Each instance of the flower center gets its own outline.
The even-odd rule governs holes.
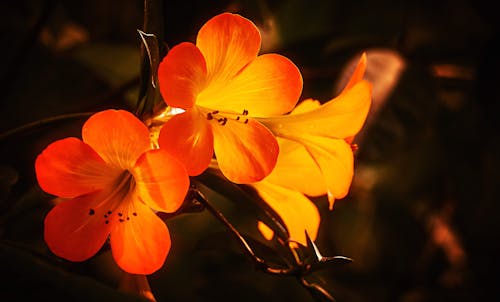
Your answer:
[[[208,121],[216,121],[219,125],[224,126],[226,125],[229,120],[230,120],[242,123],[247,124],[249,120],[248,121],[247,115],[248,117],[248,110],[244,109],[242,113],[241,114],[237,114],[230,112],[222,112],[217,110],[213,111],[208,111],[204,112]]]
[[[111,185],[112,189],[103,193],[101,202],[94,208],[90,208],[88,214],[91,216],[97,215],[96,217],[102,216],[104,224],[108,224],[114,220],[121,222],[129,221],[132,217],[137,216],[137,213],[133,211],[124,210],[132,208],[128,204],[130,200],[130,193],[135,189],[135,181],[133,175],[127,170],[125,170],[117,177],[115,182]]]

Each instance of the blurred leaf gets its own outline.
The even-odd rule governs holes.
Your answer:
[[[35,294],[32,290],[41,291],[44,297],[51,297],[55,299],[62,298],[73,301],[117,301],[144,302],[148,300],[122,293],[96,281],[90,278],[71,273],[63,270],[32,253],[3,241],[0,241],[0,268],[5,277],[2,282],[0,294],[0,300],[5,301],[24,301],[30,298],[34,298]],[[18,279],[22,279],[24,291],[20,291],[14,286],[14,293],[7,285],[13,283]]]
[[[139,49],[126,44],[94,43],[76,49],[72,52],[73,57],[91,70],[104,81],[114,87],[116,87],[137,77],[138,77],[139,73],[140,54]]]

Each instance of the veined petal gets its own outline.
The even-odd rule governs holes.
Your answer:
[[[218,81],[225,82],[229,79],[233,78],[241,69],[254,59],[255,59],[260,49],[261,39],[258,29],[251,21],[239,15],[228,13],[224,13],[214,17],[205,23],[199,31],[197,38],[196,45],[203,54],[206,61],[208,76],[211,81]]]
[[[189,185],[189,179],[185,167],[174,157],[164,150],[151,150],[142,154],[139,158],[132,172],[136,183],[136,189],[141,200],[154,210],[171,213],[176,211],[181,205],[187,192]]]
[[[363,79],[365,73],[367,61],[366,53],[363,53],[349,81],[344,88],[341,93],[342,94],[346,92],[348,90],[352,88],[352,87]]]
[[[324,177],[321,170],[305,147],[301,144],[297,142],[278,138],[279,148],[279,153],[277,163],[274,169],[265,179],[265,181],[290,189],[295,190],[310,196],[319,196],[327,193],[327,189]]]
[[[113,223],[106,223],[104,216],[108,210],[106,207],[107,203],[103,202],[105,194],[101,191],[58,203],[45,217],[44,230],[44,235],[45,241],[52,252],[59,257],[72,261],[84,261],[96,254],[103,245],[107,238]]]
[[[133,167],[138,157],[144,152],[150,149],[150,143],[149,132],[147,128],[141,121],[128,111],[120,110],[106,110],[97,113],[90,117],[83,126],[82,131],[83,141],[89,145],[107,162],[123,169],[127,169]]]
[[[66,138],[52,143],[38,156],[35,163],[35,167],[37,179],[40,186],[44,191],[50,194],[66,198],[71,198],[96,191],[108,186],[119,173],[119,171],[107,165],[101,157],[89,146],[77,138]]]
[[[276,139],[268,129],[253,119],[248,119],[246,123],[236,121],[229,119],[224,126],[220,125],[215,121],[212,121],[212,127],[214,134],[214,148],[220,170],[231,181],[235,183],[250,183],[260,181],[270,173],[276,164],[279,148]]]
[[[346,138],[354,135],[358,133],[364,123],[370,107],[371,101],[371,84],[363,80],[341,95],[326,103],[317,109],[311,111],[272,118],[263,118],[258,120],[271,130],[276,136],[285,137],[299,136],[302,134],[308,134],[336,138]]]
[[[171,106],[186,109],[190,108],[195,104],[198,93],[204,88],[206,80],[207,72],[205,60],[199,49],[193,43],[184,42],[172,48],[160,64],[158,70],[158,79],[160,87],[160,91],[166,103]]]
[[[229,79],[212,79],[206,87],[200,94],[197,101],[198,105],[208,108],[213,108],[219,110],[240,113],[246,110],[250,116],[258,117],[273,116],[289,112],[295,106],[302,92],[302,78],[299,70],[289,59],[277,54],[266,54],[258,57],[250,63],[239,73],[233,78]]]
[[[201,115],[197,108],[193,107],[183,113],[176,115],[166,122],[160,132],[159,141],[160,148],[165,150],[182,162],[185,166],[189,175],[194,176],[201,174],[208,166],[213,155],[214,150],[213,145],[213,134],[209,123],[205,117]]]
[[[328,192],[327,192],[330,205],[330,209],[332,209],[335,199],[339,199],[345,197],[349,190],[353,177],[354,163],[354,159],[351,147],[348,143],[341,139],[335,139],[324,137],[311,137],[301,137],[301,141],[304,145],[322,172],[326,183]]]
[[[112,253],[115,260],[120,267],[125,271],[132,274],[140,274],[144,275],[151,274],[158,270],[163,264],[170,249],[171,243],[170,236],[166,225],[153,211],[144,204],[138,200],[133,200],[125,204],[120,210],[124,218],[115,227],[112,231],[110,236]]]
[[[263,199],[280,216],[287,228],[291,239],[307,246],[305,230],[313,241],[316,237],[318,232],[320,221],[320,217],[318,209],[309,199],[299,192],[269,183],[267,180],[253,184],[252,185]]]

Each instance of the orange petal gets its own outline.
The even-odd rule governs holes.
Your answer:
[[[320,221],[320,216],[317,208],[312,201],[311,201],[302,194],[294,190],[287,189],[277,185],[274,185],[266,181],[263,181],[258,183],[252,184],[260,195],[282,219],[288,230],[291,239],[307,246],[305,230],[308,234],[314,241],[318,232]]]
[[[201,115],[197,108],[192,108],[183,113],[176,115],[166,122],[161,130],[159,138],[159,143],[160,147],[168,152],[184,164],[189,175],[194,176],[201,174],[208,166],[213,155],[213,134],[209,123],[205,117]]]
[[[324,176],[328,191],[328,196],[330,204],[330,209],[332,209],[335,199],[339,199],[345,197],[349,190],[352,181],[354,165],[354,159],[351,146],[343,140],[339,139],[333,139],[325,137],[309,137],[302,139],[303,143],[317,164]]]
[[[282,56],[275,54],[267,54],[258,57],[249,64],[236,76],[232,79],[223,78],[219,79],[212,79],[198,97],[197,104],[204,107],[233,112],[240,113],[244,110],[248,111],[250,116],[272,116],[287,113],[295,106],[302,92],[302,77],[297,67],[288,59]]]
[[[245,66],[254,59],[255,59],[259,51],[261,42],[260,34],[256,26],[249,20],[238,15],[229,13],[223,13],[212,18],[204,24],[198,33],[196,44],[205,57],[209,79],[212,81],[220,81],[225,82],[233,77]]]
[[[61,197],[70,198],[99,190],[109,185],[119,171],[114,170],[106,164],[100,156],[89,146],[77,138],[67,138],[55,142],[49,145],[37,158],[35,164],[36,175],[40,186],[45,192]]]
[[[83,261],[88,259],[97,253],[107,239],[112,224],[106,224],[106,219],[102,216],[107,213],[106,203],[102,204],[103,198],[102,192],[87,195],[59,203],[48,213],[45,219],[44,237],[47,244],[51,251],[58,256],[71,261]]]
[[[106,110],[97,113],[90,117],[83,126],[82,131],[83,141],[88,144],[107,162],[124,169],[128,169],[133,167],[138,157],[144,152],[150,149],[150,144],[149,131],[145,125],[131,113],[123,110]]]
[[[344,88],[341,93],[342,94],[346,92],[347,90],[352,88],[352,87],[363,79],[365,73],[367,61],[366,53],[364,51],[349,81]]]
[[[303,193],[310,196],[319,196],[327,193],[327,189],[324,177],[321,170],[305,147],[301,144],[293,141],[278,138],[279,148],[279,153],[277,163],[270,175],[264,179],[268,182]]]
[[[158,78],[160,87],[160,91],[166,103],[171,106],[186,109],[191,107],[195,104],[198,93],[204,88],[206,79],[206,67],[205,60],[199,49],[192,43],[185,42],[173,47],[159,65],[158,72]]]
[[[276,164],[279,148],[276,139],[269,130],[259,123],[252,119],[250,119],[245,123],[229,119],[224,126],[218,124],[214,120],[212,129],[214,133],[214,147],[219,167],[223,174],[231,181],[237,183],[249,183],[261,180],[269,174]]]
[[[265,125],[277,136],[288,138],[293,137],[298,137],[304,134],[309,134],[334,138],[346,138],[354,135],[358,133],[364,123],[370,107],[371,101],[371,84],[363,80],[341,95],[323,105],[317,109],[307,112],[272,118],[268,118],[258,119]]]
[[[185,167],[176,159],[165,150],[151,150],[140,156],[132,172],[136,183],[136,188],[139,196],[142,201],[155,210],[165,212],[175,212],[181,205],[187,192],[189,185],[189,179]]]
[[[139,274],[146,275],[151,274],[158,270],[163,264],[170,249],[171,244],[170,237],[167,227],[163,221],[150,209],[144,204],[139,201],[131,201],[121,212],[130,219],[123,218],[123,222],[117,223],[110,236],[112,253],[115,260],[120,267],[125,271],[132,274]]]

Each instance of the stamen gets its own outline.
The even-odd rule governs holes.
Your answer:
[[[207,113],[207,120],[212,120],[213,118],[212,113]]]
[[[219,124],[223,126],[227,123],[228,119],[225,117],[221,117],[223,118],[218,118],[217,120]]]
[[[119,221],[120,222],[124,222],[124,219],[120,218]]]
[[[91,208],[89,211],[89,215],[94,215],[95,214],[95,210]]]
[[[134,211],[133,216],[137,216],[137,213],[135,212]]]
[[[119,215],[120,217],[124,215],[122,213],[118,213],[118,217]]]
[[[244,116],[248,115],[249,111],[248,113],[248,110],[244,109],[242,115],[244,115]]]
[[[105,224],[109,224],[109,220],[107,220],[106,219]]]
[[[110,210],[109,209],[107,213],[108,215],[112,214],[112,211]]]
[[[248,120],[249,121],[247,118],[244,122],[244,124],[248,124]]]
[[[108,218],[108,215],[106,214],[104,214],[104,218]]]

